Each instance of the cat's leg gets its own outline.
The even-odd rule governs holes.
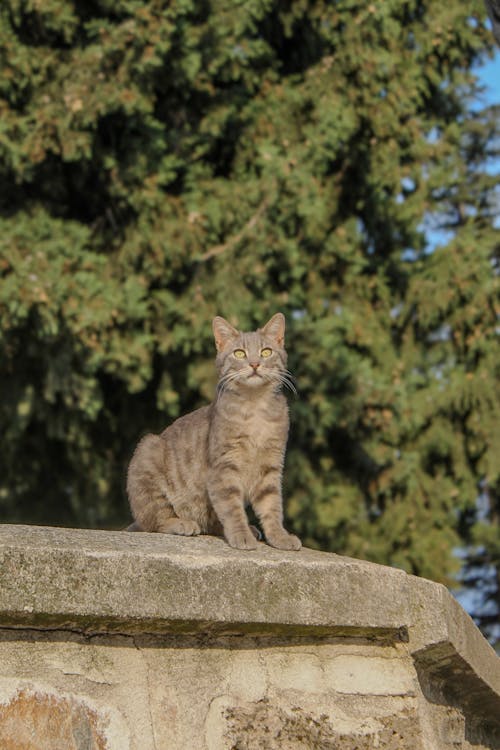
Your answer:
[[[201,530],[199,524],[192,519],[179,517],[168,499],[170,489],[165,469],[164,453],[165,444],[158,435],[147,435],[140,442],[130,463],[127,481],[127,490],[134,521],[132,526],[144,531],[184,535],[188,536],[200,534]]]
[[[173,517],[160,522],[154,530],[163,533],[169,533],[190,536],[200,534],[201,532],[199,525],[190,519],[184,519]],[[145,531],[136,521],[124,530],[130,532]]]
[[[159,521],[157,531],[161,533],[189,536],[199,535],[201,531],[199,524],[195,521],[191,519],[177,517],[173,516],[174,517]]]
[[[154,488],[150,484],[148,498],[143,500],[139,507],[136,517],[135,526],[147,531],[188,536],[199,535],[201,531],[199,524],[194,520],[177,516],[172,506],[158,488],[154,492]]]
[[[268,466],[257,483],[250,497],[250,502],[262,526],[267,543],[277,549],[296,550],[301,548],[301,542],[298,537],[286,531],[283,525],[283,519],[281,485],[281,469]]]
[[[208,483],[208,490],[211,503],[224,529],[224,535],[229,545],[235,548],[244,550],[255,549],[258,545],[257,540],[249,525],[244,506],[244,491],[236,470],[226,466],[224,471],[221,467],[216,466],[209,472]]]

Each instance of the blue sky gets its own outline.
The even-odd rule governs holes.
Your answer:
[[[490,104],[500,104],[500,49],[492,60],[487,60],[481,67],[477,69],[477,73],[481,81],[487,88],[486,94],[487,100]]]
[[[474,69],[480,82],[485,88],[484,92],[481,96],[477,103],[477,108],[480,109],[486,106],[495,104],[500,105],[500,48],[497,47],[496,55],[492,58],[485,58],[482,64]],[[431,252],[439,246],[447,243],[452,238],[452,233],[433,226],[432,220],[427,219],[426,231],[428,246],[427,251]],[[488,164],[488,172],[491,168],[492,173],[500,173],[500,163]],[[495,225],[500,227],[500,214]]]
[[[498,46],[494,58],[485,60],[483,64],[475,70],[481,82],[485,87],[484,97],[481,104],[486,105],[500,105],[500,49]],[[488,165],[488,169],[493,174],[500,174],[500,161],[497,160],[495,163]],[[500,211],[495,222],[495,227],[500,228]],[[497,194],[500,196],[500,186]],[[499,198],[499,207],[500,205],[500,197]]]
[[[500,105],[500,49],[497,49],[495,57],[491,60],[486,61],[477,71],[481,81],[486,86],[485,97],[487,103],[492,104]],[[496,228],[500,228],[500,214],[495,223]],[[500,174],[500,162],[496,171]],[[495,164],[492,168],[495,169]],[[500,206],[500,198],[499,203]]]

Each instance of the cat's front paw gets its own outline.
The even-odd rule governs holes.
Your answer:
[[[257,548],[258,542],[251,530],[246,530],[227,533],[225,535],[229,545],[237,549],[246,550],[252,550]]]
[[[281,531],[266,535],[266,539],[269,545],[281,550],[292,550],[296,551],[300,549],[302,545],[300,539],[294,535],[283,530]]]

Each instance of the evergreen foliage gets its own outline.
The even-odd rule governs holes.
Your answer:
[[[109,526],[127,523],[123,473],[137,437],[212,399],[215,381],[210,320],[219,313],[241,328],[257,327],[279,309],[287,315],[290,362],[301,396],[292,403],[292,429],[286,471],[289,522],[306,544],[402,567],[412,572],[448,582],[458,566],[453,550],[468,543],[495,563],[500,584],[498,532],[500,510],[500,412],[498,338],[498,178],[492,166],[498,154],[499,111],[482,107],[473,67],[492,47],[482,1],[394,0],[373,1],[179,0],[4,0],[0,9],[0,368],[0,506],[4,521]],[[480,484],[489,494],[488,512],[478,523],[474,505]],[[433,253],[427,247],[430,228],[443,240]]]

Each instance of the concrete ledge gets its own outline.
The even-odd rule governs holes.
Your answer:
[[[251,631],[262,634],[273,634],[281,629],[320,630],[326,634],[337,632],[401,633],[405,638],[405,629],[412,619],[409,612],[408,577],[403,572],[355,560],[309,550],[282,553],[262,543],[257,550],[244,552],[231,549],[223,540],[210,537],[187,538],[157,534],[113,532],[0,525],[0,621],[26,627],[65,627],[96,632],[119,628],[124,632],[230,632]]]
[[[438,693],[450,702],[489,726],[489,747],[494,747],[490,737],[500,737],[500,661],[473,623],[444,587],[393,569],[335,555],[305,549],[298,552],[280,552],[261,543],[256,551],[235,551],[222,540],[209,537],[187,538],[150,534],[0,525],[0,630],[66,631],[75,634],[152,634],[156,636],[188,636],[202,634],[206,637],[243,636],[298,639],[314,642],[327,638],[352,638],[384,644],[403,644],[412,657],[423,689],[430,701]]]

